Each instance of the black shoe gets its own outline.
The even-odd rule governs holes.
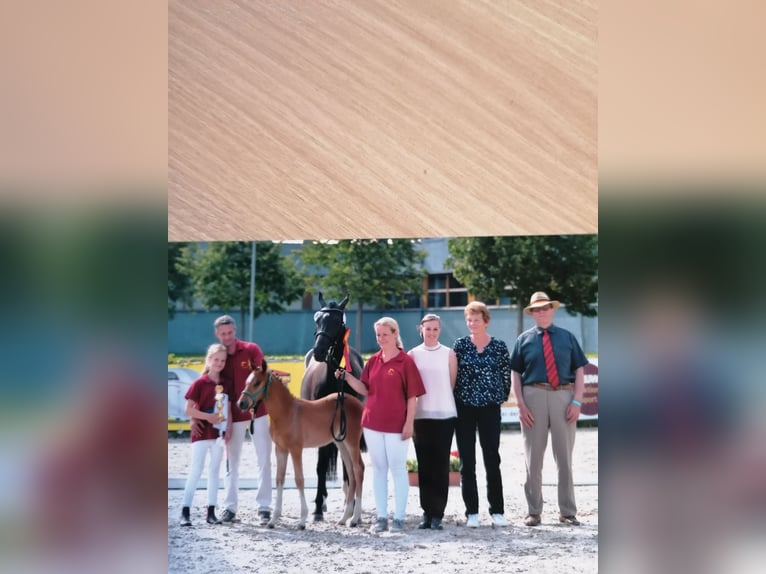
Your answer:
[[[220,524],[223,522],[215,516],[215,506],[207,506],[207,516],[206,520],[208,524]]]
[[[191,526],[190,513],[190,509],[188,506],[184,506],[183,508],[182,506],[182,513],[180,523],[181,526]]]
[[[259,511],[258,514],[260,520],[260,524],[263,525],[267,525],[270,520],[271,516],[270,511],[266,510],[262,510],[264,511]]]
[[[234,522],[235,518],[235,513],[227,509],[223,512],[221,519],[223,523],[230,523]]]
[[[559,522],[571,525],[578,526],[581,524],[579,520],[573,515],[568,516],[560,515],[559,518]]]
[[[443,528],[442,523],[442,519],[440,518],[432,518],[430,524],[430,528],[433,530],[442,530]]]
[[[541,516],[536,514],[530,514],[526,516],[525,521],[524,520],[525,525],[532,527],[537,526],[541,524]]]
[[[418,525],[418,529],[429,529],[431,528],[432,520],[430,516],[426,514],[424,514],[422,520]]]

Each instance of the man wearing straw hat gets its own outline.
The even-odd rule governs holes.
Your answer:
[[[577,518],[572,471],[572,456],[576,427],[584,391],[584,367],[588,361],[580,345],[572,333],[553,324],[554,311],[560,306],[559,301],[551,300],[546,293],[539,291],[533,294],[524,312],[533,318],[536,325],[521,334],[516,341],[511,356],[511,377],[513,392],[517,401],[525,450],[526,470],[525,494],[528,506],[525,524],[529,526],[540,525],[543,504],[542,489],[542,467],[549,434],[558,471],[558,488],[559,522],[572,525],[580,525]]]

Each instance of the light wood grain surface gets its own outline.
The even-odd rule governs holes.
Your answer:
[[[597,233],[597,10],[595,1],[357,1],[236,1],[170,0],[168,51],[168,240],[221,240]]]

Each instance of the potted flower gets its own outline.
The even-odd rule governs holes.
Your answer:
[[[449,486],[460,486],[460,469],[461,463],[459,455],[459,452],[456,450],[450,452],[449,467]]]
[[[460,486],[460,465],[461,463],[458,451],[453,451],[450,453],[449,466],[449,486]],[[408,477],[410,486],[418,486],[419,482],[418,475],[418,461],[415,459],[406,459],[406,466],[408,473]]]
[[[409,486],[416,486],[419,484],[418,475],[418,461],[415,459],[406,459],[406,467],[408,472]]]

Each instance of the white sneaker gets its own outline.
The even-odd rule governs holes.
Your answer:
[[[466,527],[471,528],[478,528],[479,526],[479,518],[478,514],[468,514],[467,517]]]
[[[493,514],[492,513],[491,518],[493,522],[493,527],[506,527],[508,524],[503,514]]]

